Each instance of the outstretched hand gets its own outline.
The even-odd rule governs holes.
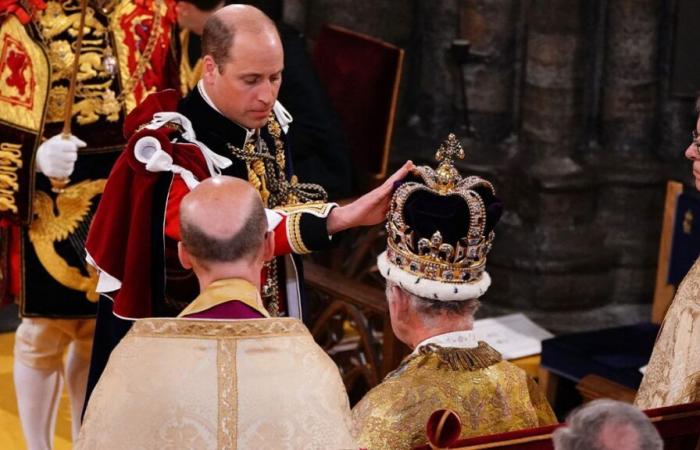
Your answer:
[[[328,217],[327,226],[328,233],[331,235],[343,230],[359,226],[368,226],[377,224],[385,220],[394,190],[394,184],[407,176],[409,172],[415,168],[413,162],[409,160],[380,186],[347,205],[333,209]]]

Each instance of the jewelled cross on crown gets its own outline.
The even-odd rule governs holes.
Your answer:
[[[465,153],[461,144],[454,134],[450,133],[446,141],[441,144],[436,153],[435,157],[440,163],[436,171],[436,177],[438,192],[445,193],[452,190],[461,179],[461,177],[454,166],[455,158],[464,159]]]

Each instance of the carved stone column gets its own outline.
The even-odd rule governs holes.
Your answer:
[[[464,146],[470,150],[468,164],[471,169],[480,168],[487,172],[492,172],[512,155],[513,134],[520,87],[518,83],[521,65],[518,58],[522,56],[518,46],[518,38],[521,31],[520,2],[509,0],[466,0],[461,3],[460,16],[460,38],[467,40],[471,44],[469,61],[462,66],[466,90],[466,102],[468,106],[469,137],[458,127],[454,131],[463,134]]]
[[[515,155],[498,179],[508,212],[499,225],[496,241],[489,263],[494,282],[486,300],[505,309],[524,311],[552,329],[559,330],[576,327],[581,318],[570,312],[590,310],[604,305],[610,299],[609,254],[603,247],[605,234],[595,225],[596,186],[580,164],[578,152],[584,139],[584,117],[583,96],[587,73],[586,24],[589,2],[582,0],[532,0],[523,11],[527,31],[524,37],[524,76],[520,106],[519,141]]]
[[[660,165],[654,150],[658,142],[658,56],[660,0],[607,0],[605,43],[600,120],[600,149],[590,162],[593,169],[600,174],[602,184],[599,199],[599,222],[607,231],[605,245],[614,252],[615,259],[613,267],[614,279],[613,300],[618,303],[650,303],[653,291],[663,200],[663,178]]]

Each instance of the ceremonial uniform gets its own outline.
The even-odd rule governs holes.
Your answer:
[[[409,449],[426,443],[426,423],[433,412],[442,409],[452,410],[461,418],[461,438],[516,430],[557,423],[551,408],[535,383],[524,371],[502,359],[500,354],[484,342],[478,342],[470,331],[436,336],[425,341],[376,387],[369,392],[353,409],[353,430],[360,446],[369,449]]]
[[[112,349],[130,326],[124,321],[154,316],[176,316],[197,296],[198,288],[194,274],[182,268],[177,258],[177,242],[179,238],[179,203],[186,193],[200,180],[219,174],[245,178],[259,191],[265,207],[274,210],[281,220],[275,229],[275,254],[280,256],[268,264],[263,274],[262,293],[265,308],[274,316],[286,315],[302,318],[301,261],[295,256],[328,247],[331,243],[326,220],[335,204],[324,203],[325,193],[321,187],[298,183],[292,173],[285,133],[291,118],[278,103],[266,126],[259,130],[248,130],[233,122],[218,112],[200,87],[181,100],[174,90],[151,95],[126,119],[125,134],[130,137],[127,149],[116,163],[106,187],[101,204],[95,216],[86,247],[89,258],[100,273],[98,290],[113,300],[113,306],[101,304],[91,368],[88,393],[97,381]],[[101,327],[102,316],[107,323]]]
[[[17,332],[15,357],[23,366],[15,367],[20,414],[31,449],[47,445],[54,430],[47,425],[29,426],[29,409],[37,409],[38,396],[48,393],[32,386],[33,368],[50,378],[62,368],[62,356],[69,343],[74,342],[74,356],[66,370],[74,408],[81,409],[98,295],[95,290],[98,274],[85,264],[84,244],[89,225],[111,168],[125,142],[120,130],[127,112],[149,93],[168,86],[176,72],[168,69],[168,46],[174,18],[166,0],[126,1],[87,1],[74,99],[68,97],[81,15],[80,0],[32,2],[4,1],[0,19],[0,127],[2,131],[0,158],[2,177],[0,189],[0,213],[3,223],[3,244],[9,246],[9,258],[3,269],[2,281],[9,284],[4,293],[18,300],[23,321]],[[48,177],[41,172],[35,157],[44,140],[60,134],[67,111],[71,118],[72,131],[81,147],[68,186],[58,193],[53,192]],[[59,396],[49,400],[54,410]],[[53,412],[43,414],[50,423]],[[80,422],[74,413],[75,431]],[[61,382],[49,381],[59,388]],[[25,400],[33,406],[24,407]]]
[[[259,130],[248,130],[224,117],[203,95],[203,89],[196,89],[178,103],[177,92],[169,91],[153,94],[127,119],[126,134],[130,137],[127,149],[115,166],[91,229],[87,244],[88,256],[101,273],[99,290],[113,298],[115,315],[128,319],[137,319],[155,315],[176,316],[196,297],[198,289],[193,272],[182,269],[176,255],[176,245],[179,238],[179,204],[184,195],[200,180],[219,174],[246,179],[259,191],[265,207],[275,211],[282,219],[275,229],[275,255],[303,254],[329,247],[331,241],[325,222],[335,204],[324,203],[325,193],[319,186],[298,183],[291,171],[288,148],[285,144],[284,131],[290,120],[279,103],[265,127]],[[300,259],[278,258],[266,270],[263,291],[265,306],[272,315],[302,316],[301,287],[299,280]],[[151,273],[138,267],[161,267]],[[154,143],[160,151],[152,151],[149,143]],[[169,162],[163,166],[161,158],[168,158]]]

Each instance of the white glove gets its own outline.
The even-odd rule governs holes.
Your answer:
[[[67,178],[72,174],[77,157],[78,148],[86,147],[86,143],[73,135],[69,135],[66,139],[60,134],[52,137],[41,144],[37,150],[36,159],[36,171],[42,173],[48,177],[55,178]]]

